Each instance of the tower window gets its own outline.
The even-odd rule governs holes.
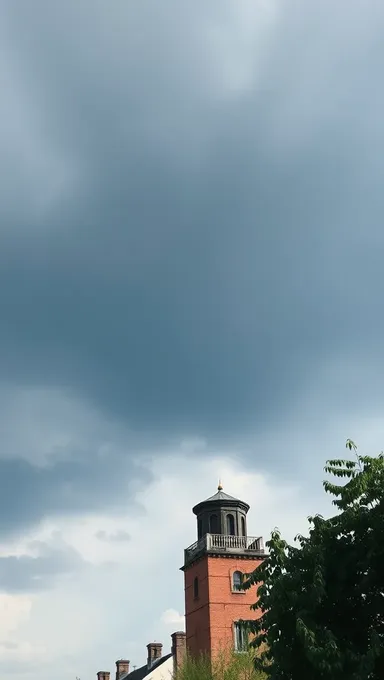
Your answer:
[[[210,517],[209,523],[210,527],[210,533],[213,534],[218,534],[219,532],[219,526],[218,517],[216,514],[212,514]]]
[[[246,652],[248,648],[248,631],[245,623],[239,621],[234,623],[234,647],[236,652]]]
[[[203,530],[202,525],[202,521],[200,518],[198,521],[198,539],[202,538],[202,532]]]
[[[199,595],[199,584],[198,577],[196,577],[194,578],[193,587],[194,599],[197,599]]]
[[[241,520],[241,532],[243,537],[247,536],[246,535],[246,528],[245,519],[242,515]]]
[[[226,518],[227,530],[227,535],[234,536],[235,534],[235,522],[234,517],[232,514],[228,514]]]
[[[238,571],[233,572],[232,582],[232,586],[233,590],[238,592],[242,590],[243,576],[242,572]]]

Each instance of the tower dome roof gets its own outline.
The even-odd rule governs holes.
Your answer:
[[[193,509],[193,513],[196,515],[200,513],[204,509],[210,507],[220,507],[222,506],[237,507],[241,508],[247,513],[250,507],[247,503],[224,492],[220,481],[218,486],[218,490],[215,494],[203,501],[197,504]]]
[[[210,502],[226,500],[242,502],[240,500],[226,493],[219,487],[217,492],[215,494],[204,501],[202,502]]]

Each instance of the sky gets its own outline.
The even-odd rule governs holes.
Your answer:
[[[169,650],[171,633],[183,627],[182,551],[196,539],[192,505],[214,493],[220,477],[226,492],[250,503],[248,532],[266,539],[276,526],[288,540],[306,529],[308,514],[332,511],[321,489],[325,460],[345,455],[345,439],[353,438],[365,454],[384,449],[382,377],[384,367],[383,330],[384,95],[381,85],[384,62],[384,4],[376,0],[161,0],[65,0],[0,0],[0,640],[0,678],[15,680],[87,680],[125,656],[137,667],[145,663],[147,642],[158,640]]]

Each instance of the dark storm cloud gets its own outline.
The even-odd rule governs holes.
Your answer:
[[[151,478],[148,471],[139,467],[123,456],[110,453],[106,457],[99,458],[93,449],[79,452],[72,449],[67,453],[71,460],[54,460],[50,466],[39,467],[19,458],[0,461],[0,537],[28,528],[48,516],[96,511],[102,504],[116,510],[121,509],[121,502],[132,494],[137,484],[147,484]],[[141,512],[140,506],[132,500],[130,506],[131,513]],[[74,453],[78,458],[73,459]]]
[[[235,21],[240,10],[229,3],[140,2],[136,3],[67,2],[59,6],[39,0],[7,4],[1,11],[4,52],[10,72],[1,140],[8,152],[1,206],[2,226],[0,257],[0,369],[5,382],[68,388],[110,416],[120,418],[139,432],[150,431],[154,437],[199,435],[218,439],[285,418],[286,410],[322,364],[339,355],[349,355],[353,364],[367,354],[383,368],[381,259],[384,244],[383,217],[384,99],[380,86],[384,57],[383,29],[384,7],[374,4],[310,2],[281,3],[263,50],[247,53],[232,47],[231,39],[236,32],[240,46],[246,23],[259,20],[260,4],[248,22]],[[89,465],[79,470],[64,462],[40,472],[16,461],[1,463],[15,476],[32,507],[37,501],[30,482],[42,490],[34,517],[64,504],[59,479],[69,477],[77,492],[77,508],[96,497],[79,489],[100,484],[99,472],[114,475],[96,466],[97,480],[88,478]],[[233,80],[254,72],[242,91],[227,83],[232,59]],[[21,512],[10,491],[12,513]]]
[[[57,390],[11,388],[2,386],[0,393],[0,539],[6,534],[13,534],[51,515],[58,515],[97,511],[101,505],[107,505],[113,513],[121,512],[129,498],[130,511],[134,514],[143,512],[143,508],[133,497],[138,489],[150,483],[153,477],[147,466],[142,464],[146,446],[145,437],[135,438],[125,426],[112,419],[106,420],[99,411],[92,409],[74,397],[73,393]]]
[[[28,555],[0,557],[0,591],[14,593],[39,591],[48,587],[56,577],[79,571],[86,564],[74,549],[67,547],[58,549],[37,541],[33,547],[39,553],[33,557]]]

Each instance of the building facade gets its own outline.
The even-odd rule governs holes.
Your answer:
[[[184,551],[184,563],[182,568],[184,572],[185,600],[186,644],[188,652],[192,655],[206,654],[212,657],[221,651],[232,649],[240,652],[245,650],[248,644],[248,635],[241,621],[259,617],[259,613],[250,609],[257,596],[255,587],[245,591],[241,588],[244,575],[253,571],[265,556],[262,537],[250,537],[247,533],[247,515],[249,508],[248,504],[225,493],[219,483],[217,494],[197,504],[192,510],[197,519],[197,540]]]

